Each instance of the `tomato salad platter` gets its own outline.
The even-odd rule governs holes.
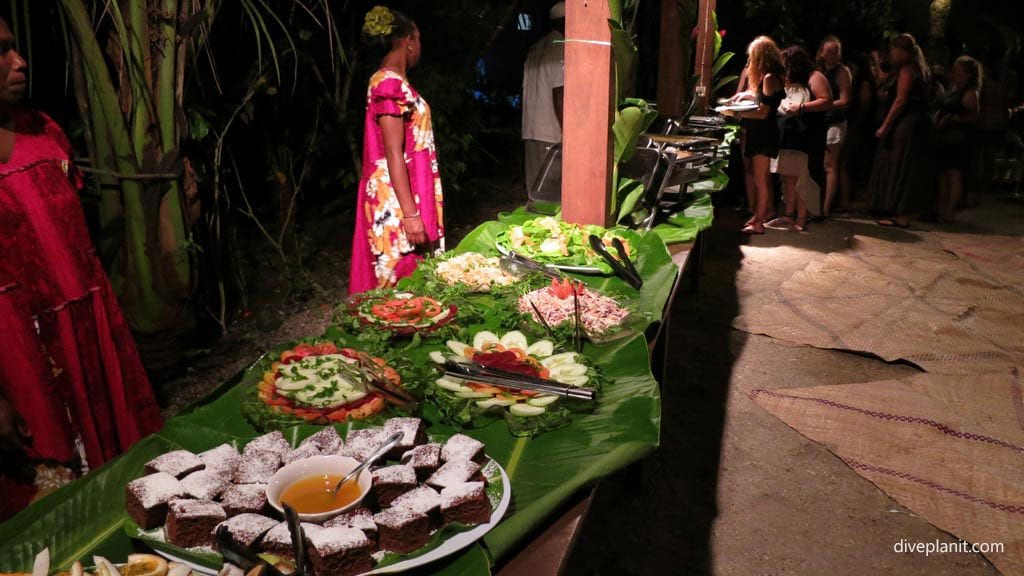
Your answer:
[[[429,296],[417,295],[408,292],[376,291],[354,297],[349,302],[349,313],[359,319],[362,324],[389,331],[397,336],[406,336],[421,332],[429,332],[447,324],[457,318],[458,306],[445,304]]]

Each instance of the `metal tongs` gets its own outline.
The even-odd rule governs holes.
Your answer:
[[[502,254],[500,261],[509,271],[518,272],[523,269],[541,274],[554,279],[562,279],[563,275],[554,268],[544,265],[532,259],[522,255],[510,249],[507,254]]]
[[[549,379],[534,377],[480,365],[472,362],[464,363],[449,360],[444,363],[443,368],[446,374],[465,380],[518,390],[527,390],[560,396],[573,399],[592,401],[598,399],[596,390],[567,385]]]
[[[604,259],[612,268],[618,276],[624,280],[636,290],[640,290],[643,284],[643,280],[629,257],[624,245],[620,239],[613,237],[612,244],[618,255],[618,259],[612,256],[605,247],[603,241],[599,236],[591,234],[589,237],[590,244],[594,251]]]
[[[378,366],[365,354],[359,354],[358,362],[362,378],[363,384],[381,395],[389,402],[407,410],[414,411],[418,404],[417,399],[403,389],[393,384],[385,375],[381,373]]]

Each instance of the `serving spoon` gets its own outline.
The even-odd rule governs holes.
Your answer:
[[[362,471],[384,455],[400,442],[404,436],[404,432],[399,432],[395,433],[376,449],[372,452],[354,469],[337,483],[332,494],[332,498],[335,497],[343,485],[347,482],[357,477]]]

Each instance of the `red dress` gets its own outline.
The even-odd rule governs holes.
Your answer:
[[[162,418],[130,332],[90,239],[78,195],[82,181],[71,163],[71,148],[64,134],[52,120],[40,113],[23,109],[14,112],[15,140],[12,157],[0,167],[0,391],[24,418],[33,437],[27,453],[34,458],[69,462],[79,455],[75,442],[80,439],[88,467],[96,467],[122,452],[142,437],[161,428]]]

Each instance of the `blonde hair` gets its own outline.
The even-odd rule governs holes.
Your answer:
[[[760,88],[764,78],[768,74],[784,75],[785,69],[780,50],[774,41],[769,36],[759,36],[750,43],[747,50],[749,67],[748,76],[748,86]]]
[[[910,54],[912,62],[922,77],[926,81],[930,81],[931,77],[931,72],[921,48],[911,34],[907,33],[902,33],[892,41],[891,46],[902,50]]]
[[[969,55],[964,55],[957,58],[954,62],[954,66],[958,65],[964,68],[969,75],[969,79],[966,85],[961,88],[968,90],[977,90],[981,92],[983,80],[983,68],[979,61]]]

